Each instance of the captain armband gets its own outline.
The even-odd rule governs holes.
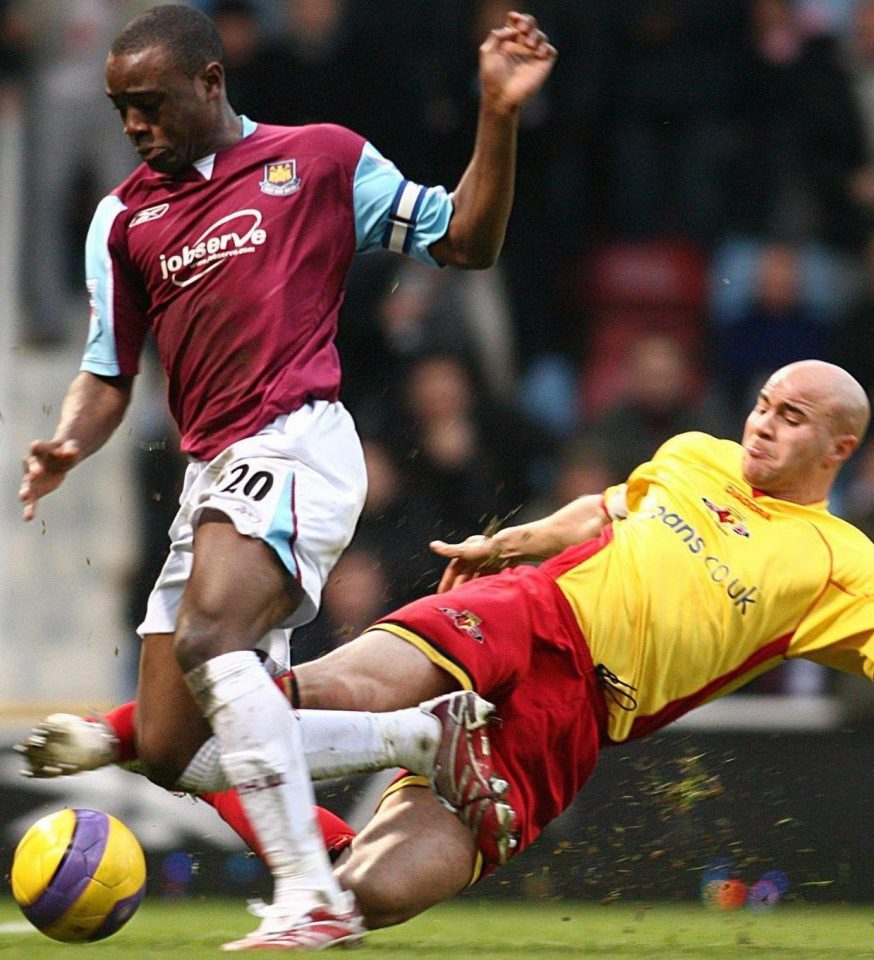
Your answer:
[[[415,229],[419,214],[426,192],[425,188],[408,180],[403,180],[398,186],[389,211],[382,242],[383,247],[396,253],[409,254],[413,243]]]

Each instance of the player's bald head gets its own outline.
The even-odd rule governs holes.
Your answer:
[[[812,359],[792,363],[775,372],[769,379],[768,383],[777,383],[791,378],[793,384],[809,396],[826,415],[833,435],[852,435],[861,443],[870,422],[870,403],[865,391],[859,382],[843,368],[828,362]]]

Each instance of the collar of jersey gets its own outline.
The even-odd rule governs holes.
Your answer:
[[[193,162],[192,166],[207,180],[211,179],[216,156],[216,152]],[[242,134],[243,139],[251,135],[257,127],[257,124],[244,115],[240,115]]]

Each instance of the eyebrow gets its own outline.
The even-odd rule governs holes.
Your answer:
[[[763,400],[770,405],[775,406],[779,409],[805,418],[809,418],[809,411],[803,407],[797,405],[789,401],[781,401],[774,403],[770,398],[766,392],[763,390],[758,393],[759,400]]]
[[[120,106],[126,104],[136,104],[143,101],[159,101],[165,96],[164,92],[159,90],[146,88],[146,89],[126,91],[115,94],[106,91],[107,98],[116,106]]]

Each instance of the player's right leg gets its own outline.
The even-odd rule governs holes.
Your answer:
[[[117,708],[109,718],[82,717],[71,714],[52,714],[38,724],[17,748],[24,756],[27,764],[25,775],[43,778],[75,774],[108,765],[136,760],[155,783],[176,790],[179,776],[212,733],[194,702],[175,659],[172,634],[152,634],[143,640],[137,700]]]
[[[16,749],[24,755],[27,766],[22,772],[25,776],[44,779],[73,775],[115,764],[135,772],[143,772],[137,757],[133,731],[136,702],[130,701],[97,718],[70,714],[52,714],[39,723]],[[257,837],[234,790],[226,789],[198,794],[256,854],[261,855]],[[330,859],[334,860],[348,847],[355,835],[351,827],[329,810],[317,806],[316,815]]]
[[[375,929],[403,922],[462,891],[474,879],[478,861],[476,848],[470,831],[430,790],[417,786],[405,786],[388,795],[373,818],[361,832],[352,848],[350,857],[338,870],[338,877],[342,885],[353,892],[368,929]]]
[[[168,789],[176,789],[179,777],[203,745],[212,735],[212,731],[191,694],[174,653],[174,634],[147,634],[142,644],[136,701],[135,728],[138,755],[150,780]]]

